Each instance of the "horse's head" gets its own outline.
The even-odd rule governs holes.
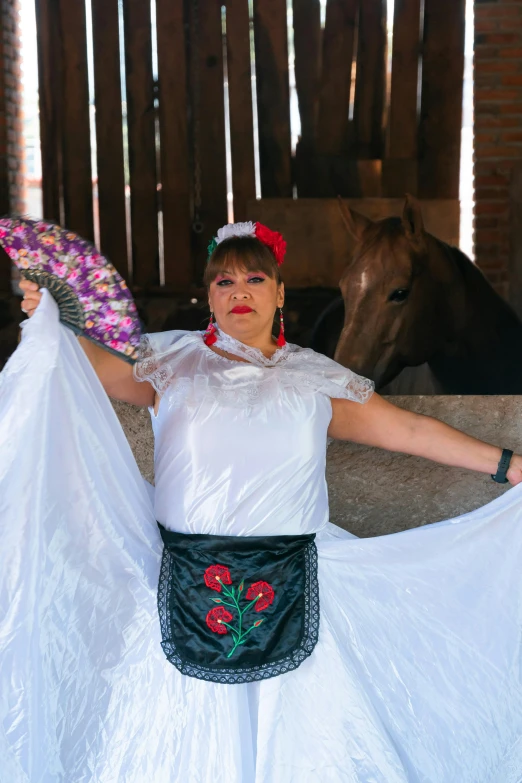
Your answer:
[[[449,312],[454,309],[456,290],[454,269],[445,256],[442,244],[424,231],[420,204],[413,198],[407,195],[402,217],[374,222],[349,209],[340,198],[339,203],[345,226],[356,242],[353,254],[339,282],[345,305],[345,319],[335,355],[338,362],[374,380],[378,388],[389,382],[406,366],[415,366],[429,360],[451,336]]]

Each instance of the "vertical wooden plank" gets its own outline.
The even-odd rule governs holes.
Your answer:
[[[5,28],[5,12],[0,6],[0,61],[3,65],[0,69],[0,215],[6,215],[10,210],[8,153],[7,155],[8,139],[7,96],[6,72],[4,50],[5,44],[9,40]],[[3,252],[0,256],[0,293],[8,290],[6,283],[10,278],[10,268],[7,255]]]
[[[389,121],[388,158],[417,158],[418,119],[418,74],[420,50],[420,24],[421,0],[395,0],[393,35],[391,86]]]
[[[131,272],[127,249],[122,114],[119,31],[118,0],[91,0],[93,25],[93,43],[96,119],[99,218],[101,251],[106,254],[124,278],[129,279]]]
[[[355,29],[359,0],[328,0],[323,37],[322,70],[319,105],[317,144],[319,152],[326,154],[337,155],[348,149],[348,120],[350,97],[351,77],[354,46]]]
[[[322,34],[320,16],[320,0],[293,0],[293,15],[295,68],[295,79],[301,125],[301,134],[297,143],[295,159],[295,180],[299,197],[307,197],[317,195],[317,181],[315,159],[321,64],[321,52]]]
[[[146,287],[159,284],[156,157],[155,138],[154,91],[152,68],[151,17],[149,0],[123,0],[125,40],[126,86],[131,200],[131,218],[133,282],[136,287]]]
[[[61,155],[61,124],[59,118],[59,98],[61,91],[59,87],[62,83],[59,0],[35,0],[38,62],[40,138],[41,144],[43,214],[46,219],[60,223]]]
[[[465,0],[425,0],[424,23],[421,110],[419,144],[419,195],[424,198],[459,199],[460,151],[464,60]]]
[[[290,116],[288,69],[288,45],[286,0],[254,0],[254,26],[256,69],[256,76],[262,197],[267,198],[292,196]]]
[[[188,160],[189,156],[187,133],[187,81],[184,6],[183,0],[156,0],[158,60],[159,99],[161,196],[163,215],[163,231],[165,284],[170,287],[185,288],[193,281],[193,268],[191,254],[190,181]]]
[[[319,0],[293,0],[293,16],[296,88],[301,122],[301,139],[304,144],[314,144],[316,135],[321,57],[321,39],[320,4]]]
[[[354,120],[357,154],[358,159],[382,159],[384,146],[383,122],[384,114],[386,59],[386,0],[363,0],[360,4],[357,55],[357,66],[354,109]]]
[[[220,0],[200,0],[191,3],[192,93],[194,180],[194,210],[202,222],[202,232],[193,234],[193,244],[198,272],[202,273],[206,263],[208,242],[220,227],[227,223],[226,176],[223,62],[223,42]]]
[[[394,15],[390,106],[388,121],[388,133],[387,158],[383,163],[383,180],[384,196],[399,196],[406,192],[417,193],[418,110],[418,75],[420,51],[420,30],[421,0],[395,0]]]
[[[246,221],[246,201],[255,198],[255,176],[251,68],[250,35],[248,4],[245,0],[228,0],[226,8],[226,31],[229,96],[230,128],[232,162],[234,221]]]
[[[92,183],[87,56],[85,0],[77,0],[73,3],[68,0],[60,0],[62,59],[63,66],[61,87],[63,96],[61,116],[63,131],[62,146],[63,170],[64,220],[66,226],[87,239],[94,239],[93,220]],[[56,82],[53,89],[61,89]]]

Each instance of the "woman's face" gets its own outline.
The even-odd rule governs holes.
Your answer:
[[[263,272],[249,272],[238,269],[234,269],[229,272],[220,273],[211,283],[209,289],[209,305],[219,328],[236,339],[247,341],[271,340],[274,313],[278,307],[282,307],[284,302],[284,287]]]

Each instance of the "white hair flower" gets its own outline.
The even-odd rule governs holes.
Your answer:
[[[216,242],[217,244],[231,237],[248,236],[256,237],[255,236],[256,227],[254,222],[249,221],[247,222],[240,222],[226,225],[219,229],[217,233]]]

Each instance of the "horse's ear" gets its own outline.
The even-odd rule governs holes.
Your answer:
[[[372,222],[371,220],[349,208],[344,201],[341,196],[338,196],[338,204],[342,219],[348,231],[355,240],[360,241],[365,230]]]
[[[420,244],[424,232],[424,228],[421,207],[417,199],[407,193],[406,196],[402,218],[402,224],[407,238],[415,244]]]

